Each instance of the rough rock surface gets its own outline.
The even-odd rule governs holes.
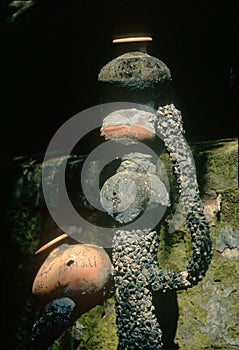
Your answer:
[[[238,241],[239,219],[238,209],[239,201],[237,155],[239,142],[235,139],[227,139],[196,143],[190,144],[195,161],[200,192],[202,199],[212,200],[221,195],[220,208],[214,218],[214,223],[210,228],[212,241],[213,257],[206,275],[198,285],[186,291],[177,292],[179,311],[179,317],[175,341],[179,344],[179,348],[186,350],[231,349],[238,349],[239,336],[238,331],[239,288],[237,276],[239,275],[238,252]],[[3,288],[2,292],[4,301],[2,313],[9,322],[5,322],[2,342],[18,350],[30,347],[31,328],[39,313],[31,294],[32,283],[38,268],[45,257],[41,257],[37,262],[34,256],[34,251],[42,244],[61,233],[47,213],[41,200],[40,176],[41,157],[11,159],[2,165],[2,173],[11,173],[11,177],[5,177],[8,181],[8,210],[5,216],[6,228],[4,237],[8,253],[3,255],[3,261],[8,267],[8,272],[5,276],[5,283],[9,288]],[[49,349],[63,349],[73,343],[75,349],[90,349],[95,350],[105,348],[112,350],[117,350],[117,341],[114,297],[110,299],[103,305],[99,305],[80,317],[78,321],[81,325],[81,341],[75,335],[75,328],[67,330]],[[190,241],[190,236],[184,223],[173,233],[168,233],[168,226],[177,205],[178,196],[175,180],[171,174],[172,170],[171,162],[166,153],[162,153],[161,158],[167,168],[170,184],[170,198],[172,205],[165,221],[160,230],[160,242],[158,256],[159,264],[163,269],[184,270],[191,252]],[[74,179],[74,168],[78,175],[81,161],[73,157],[68,163],[72,173],[70,179]],[[95,213],[84,203],[84,207],[89,216],[95,217]],[[16,326],[10,321],[16,318]],[[6,316],[11,314],[11,320]],[[15,298],[16,293],[19,297]]]
[[[158,88],[163,82],[171,80],[171,74],[167,66],[161,61],[157,58],[141,52],[129,52],[117,57],[105,65],[101,70],[98,77],[99,81],[107,83],[121,87],[132,89],[137,89]]]

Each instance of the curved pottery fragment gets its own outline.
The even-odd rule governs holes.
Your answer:
[[[104,136],[106,140],[117,140],[125,143],[126,140],[130,141],[136,140],[153,139],[155,136],[155,125],[156,118],[154,114],[154,110],[151,111],[141,110],[134,108],[129,109],[125,109],[117,110],[111,113],[103,120],[103,124],[101,130],[101,136]]]

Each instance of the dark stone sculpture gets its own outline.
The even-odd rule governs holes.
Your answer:
[[[130,231],[119,230],[115,233],[113,243],[113,257],[115,286],[116,308],[119,343],[118,350],[131,350],[162,349],[166,346],[177,348],[173,341],[175,333],[175,319],[177,319],[177,311],[172,322],[171,337],[166,336],[167,332],[161,313],[162,307],[157,299],[161,297],[159,293],[171,290],[186,289],[195,285],[203,278],[209,266],[211,259],[211,243],[208,224],[203,209],[199,195],[196,173],[189,147],[183,136],[184,132],[182,122],[181,113],[171,104],[159,107],[151,121],[154,125],[155,133],[163,140],[174,166],[174,173],[177,179],[181,200],[192,242],[192,256],[185,271],[161,270],[158,265],[157,254],[159,239],[156,231],[151,227],[145,230],[141,229]],[[171,79],[170,71],[165,64],[155,58],[143,53],[132,52],[123,55],[113,60],[103,67],[99,75],[99,80],[117,87],[122,87],[131,94],[131,90],[148,90],[147,94],[149,105],[155,105],[161,87]],[[130,164],[139,188],[140,196],[135,195],[135,202],[130,206],[130,200],[133,195],[127,185],[120,192],[120,184],[128,179],[129,173],[125,170],[108,179],[101,193],[101,198],[104,208],[120,222],[129,222],[137,217],[145,210],[150,202],[147,182],[142,175],[138,176],[137,166],[132,167],[133,155]],[[132,141],[137,140],[137,132],[130,132],[134,123],[131,118],[130,131],[125,132],[124,121],[116,118],[110,126],[114,133],[108,137],[107,132],[102,133],[108,138],[128,144]],[[138,140],[147,139],[147,133],[140,132]],[[138,110],[137,114],[143,116],[146,112]],[[141,127],[145,126],[145,121],[142,120]],[[125,110],[122,115],[126,114],[130,112]],[[139,123],[134,124],[139,130]],[[164,336],[161,328],[164,328]]]
[[[181,114],[173,104],[161,105],[155,110],[151,107],[146,106],[133,109],[128,108],[113,112],[104,119],[100,134],[107,139],[123,143],[128,146],[139,141],[152,139],[157,135],[164,143],[171,159],[181,198],[181,202],[192,242],[192,255],[185,271],[162,270],[158,264],[157,254],[159,243],[158,233],[154,226],[147,222],[147,227],[140,227],[129,230],[123,228],[115,230],[113,239],[112,260],[119,344],[118,350],[152,350],[169,348],[176,349],[174,339],[178,315],[177,302],[175,291],[192,287],[198,283],[205,275],[211,260],[211,243],[209,229],[199,194],[196,171],[188,144],[185,140]],[[170,205],[169,196],[166,186],[156,174],[155,166],[151,161],[150,155],[135,152],[131,152],[121,158],[121,162],[116,172],[104,182],[100,195],[102,206],[115,221],[121,224],[132,223],[144,213],[160,206],[166,207]],[[37,346],[41,332],[45,335],[44,323],[50,334],[55,327],[57,332],[50,336],[52,340],[79,315],[79,302],[81,294],[88,296],[88,303],[81,313],[86,311],[96,303],[92,298],[104,289],[111,278],[111,263],[107,258],[100,265],[95,265],[86,287],[86,278],[82,270],[73,275],[71,270],[77,259],[67,259],[64,264],[65,279],[63,285],[59,279],[62,274],[62,270],[57,278],[53,275],[53,291],[44,313],[33,326],[33,340]],[[99,75],[99,81],[124,89],[131,96],[131,91],[144,93],[148,105],[155,105],[164,84],[171,80],[171,73],[164,63],[146,53],[134,52],[125,54],[113,60],[103,67]],[[172,322],[168,323],[164,321],[165,308],[162,301],[167,299],[162,296],[167,295],[175,307],[172,313]],[[64,321],[57,321],[65,310],[67,316]],[[94,281],[99,279],[101,283],[98,290]],[[61,264],[60,250],[55,257]],[[90,249],[100,249],[102,257],[105,253],[99,246]],[[72,294],[71,284],[76,292]],[[63,253],[66,248],[62,245]],[[68,296],[73,303],[69,303]],[[83,246],[78,245],[78,250]]]
[[[155,166],[150,161],[150,156],[139,153],[133,153],[124,156],[120,165],[115,175],[109,178],[104,184],[101,190],[101,203],[104,208],[117,222],[124,223],[128,223],[133,221],[138,217],[146,210],[160,206],[158,205],[169,206],[169,196],[166,188],[162,181],[157,176]]]

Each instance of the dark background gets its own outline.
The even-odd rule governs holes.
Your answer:
[[[112,1],[72,0],[60,1],[48,0],[37,0],[33,6],[14,19],[15,9],[8,0],[0,0],[0,73],[1,95],[0,101],[1,133],[0,160],[4,164],[0,171],[3,178],[2,187],[1,215],[12,203],[11,195],[16,185],[16,178],[22,174],[22,169],[19,164],[15,165],[8,161],[13,156],[34,156],[45,151],[53,135],[62,124],[77,113],[101,102],[97,76],[102,66],[119,54],[119,46],[111,44],[113,35],[120,33],[149,31],[155,40],[147,46],[149,54],[159,58],[170,68],[173,79],[175,106],[182,111],[187,141],[200,141],[234,137],[238,137],[237,120],[239,54],[238,43],[239,2],[226,1],[219,3],[192,1],[190,7],[181,1],[125,0]],[[21,275],[15,275],[18,258],[18,250],[12,243],[11,225],[8,218],[2,223],[2,245],[1,260],[3,269],[2,302],[2,324],[4,331],[1,343],[6,339],[8,345],[15,341],[15,316],[18,312],[16,305],[21,298],[17,291],[11,288],[16,280],[25,283]]]
[[[120,46],[112,44],[112,36],[119,33],[150,31],[154,40],[148,46],[148,53],[162,60],[170,69],[173,78],[174,90],[174,104],[182,111],[187,141],[199,141],[223,138],[237,137],[237,122],[238,64],[238,25],[239,5],[231,1],[222,2],[216,6],[209,2],[191,2],[189,6],[180,1],[127,1],[123,0],[113,1],[71,0],[62,2],[42,0],[13,20],[14,8],[9,5],[9,1],[1,1],[1,84],[2,88],[1,99],[2,146],[0,154],[24,155],[36,152],[44,152],[55,131],[67,120],[78,112],[101,102],[97,80],[97,76],[102,66],[119,54]]]

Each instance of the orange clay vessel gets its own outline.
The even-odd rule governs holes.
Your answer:
[[[51,252],[39,270],[35,278],[32,289],[34,296],[46,303],[55,298],[62,297],[69,297],[76,301],[81,297],[96,293],[104,289],[104,286],[110,281],[112,274],[112,266],[109,256],[103,248],[96,246],[84,244],[68,245],[70,244],[63,244]]]
[[[151,108],[143,106],[140,107],[145,109],[130,108],[120,109],[112,112],[104,118],[102,127],[101,128],[101,136],[105,136],[105,139],[116,140],[120,140],[127,139],[136,140],[153,139],[155,136],[155,119],[154,110]]]
[[[115,139],[119,138],[128,137],[134,139],[141,140],[148,139],[152,139],[155,135],[151,132],[147,130],[144,126],[139,125],[135,125],[133,126],[109,126],[103,130],[102,129],[101,136],[105,136],[105,139]]]

